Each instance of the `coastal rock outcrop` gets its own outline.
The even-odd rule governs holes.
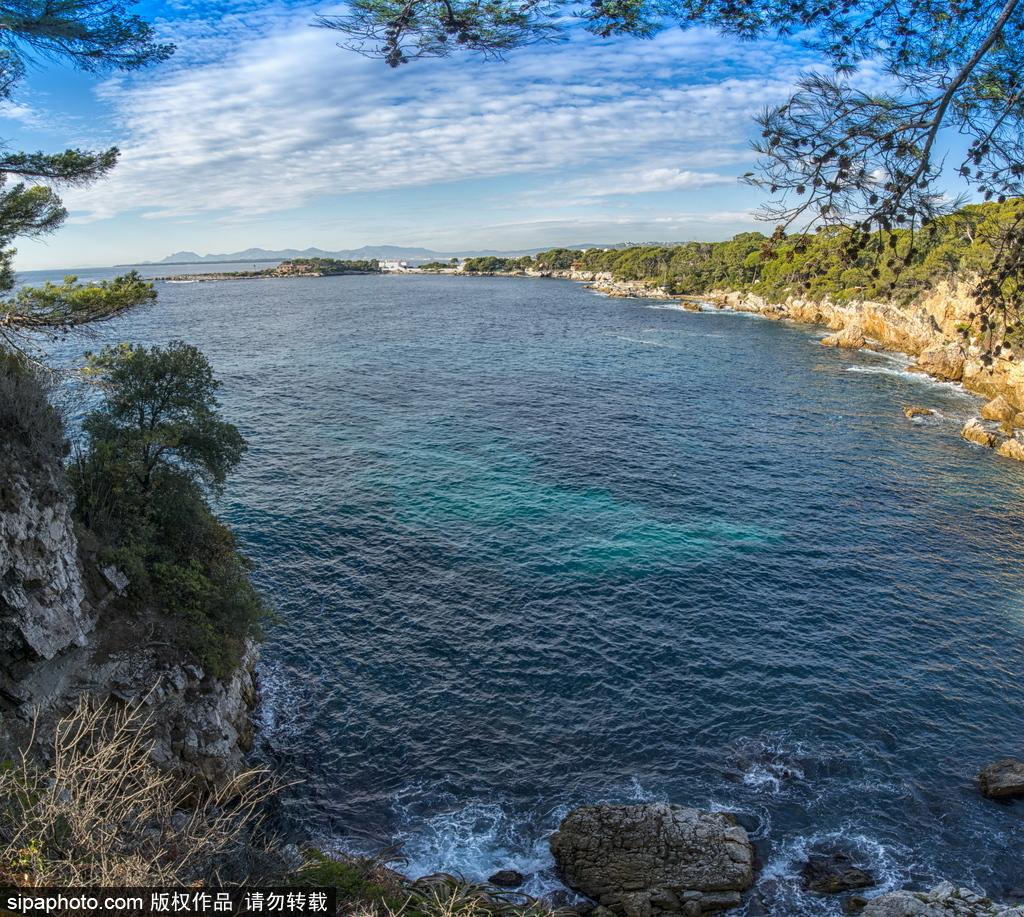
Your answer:
[[[979,774],[979,785],[982,793],[991,798],[1000,798],[1024,796],[1024,761],[1011,758],[1006,758],[987,765]]]
[[[883,895],[870,901],[861,912],[862,917],[1024,917],[1024,907],[1012,906],[997,903],[978,893],[966,888],[959,888],[950,883],[943,883],[927,892],[900,891]]]
[[[1024,461],[1024,442],[1016,435],[1008,435],[999,430],[989,428],[978,418],[970,418],[961,431],[962,437],[968,441],[992,449],[1000,456],[1019,461]]]
[[[996,452],[1003,457],[1013,459],[1017,461],[1024,461],[1024,442],[1015,437],[1009,437],[996,446]]]
[[[995,448],[1001,443],[1001,437],[997,432],[986,428],[978,418],[971,418],[966,423],[962,429],[961,436],[966,440],[973,443],[990,448]]]
[[[98,565],[94,556],[81,548],[72,515],[71,499],[59,453],[26,448],[15,451],[0,438],[0,758],[13,757],[33,739],[43,748],[52,737],[56,720],[72,711],[81,695],[89,695],[100,701],[142,705],[148,710],[155,744],[152,757],[160,764],[202,784],[216,784],[239,769],[252,740],[251,712],[257,696],[253,673],[256,648],[250,645],[241,666],[226,678],[215,678],[182,660],[181,654],[153,635],[157,630],[156,611],[124,608],[119,600],[130,583],[116,567]]]
[[[945,381],[960,381],[964,378],[965,358],[957,345],[951,344],[938,343],[928,347],[919,354],[914,365],[909,367],[910,371],[924,373]]]
[[[832,334],[821,339],[821,345],[839,348],[856,349],[864,348],[866,342],[862,328],[857,322],[851,324]]]
[[[0,484],[0,669],[6,668],[8,677],[12,676],[11,666],[40,659],[47,660],[70,646],[84,644],[94,622],[91,610],[85,602],[85,587],[78,557],[78,544],[61,473],[55,468],[35,471],[33,475],[12,472],[9,465]]]
[[[926,407],[909,405],[904,407],[903,412],[908,419],[913,419],[917,417],[925,417],[934,415],[935,411]]]
[[[999,395],[994,398],[982,406],[980,410],[980,415],[983,419],[1003,423],[1012,423],[1017,412],[1015,407],[1002,395]]]
[[[691,917],[739,906],[742,893],[751,887],[754,877],[754,851],[746,832],[728,813],[711,813],[671,804],[615,805],[585,805],[570,812],[550,839],[550,848],[565,884],[621,917],[653,917],[658,914]]]

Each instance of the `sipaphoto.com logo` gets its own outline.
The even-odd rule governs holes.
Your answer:
[[[4,907],[14,914],[31,913],[94,912],[99,913],[125,911],[143,911],[146,907],[146,901],[141,895],[104,895],[99,897],[83,893],[71,894],[60,892],[40,895],[32,893],[7,893],[4,899]]]
[[[255,887],[209,888],[201,887],[173,888],[8,888],[0,888],[0,917],[44,914],[48,917],[244,917],[331,917],[336,911],[337,892],[335,888]]]

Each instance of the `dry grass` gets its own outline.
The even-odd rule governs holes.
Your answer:
[[[406,884],[402,903],[382,903],[370,904],[343,911],[342,917],[558,917],[577,916],[577,911],[569,909],[554,909],[524,894],[499,890],[487,885],[469,883],[458,877],[440,873]]]
[[[266,771],[256,770],[240,774],[218,790],[197,800],[190,785],[155,766],[150,759],[149,723],[142,708],[98,706],[83,698],[73,712],[58,723],[52,745],[52,762],[48,768],[37,765],[26,751],[18,761],[0,770],[0,882],[22,886],[174,886],[217,877],[217,860],[259,825],[262,804],[276,789]]]

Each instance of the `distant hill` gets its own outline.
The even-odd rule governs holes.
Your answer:
[[[340,260],[401,260],[414,261],[447,260],[453,257],[518,257],[548,250],[551,246],[512,251],[492,250],[472,250],[449,252],[440,252],[425,248],[381,244],[383,245],[367,245],[357,249],[330,251],[312,247],[301,250],[295,249],[271,250],[260,248],[251,248],[237,252],[201,255],[191,251],[181,251],[170,255],[155,263],[164,264],[277,261],[298,258],[330,258]],[[624,248],[629,243],[600,244],[588,243],[561,247],[580,249],[587,248]]]

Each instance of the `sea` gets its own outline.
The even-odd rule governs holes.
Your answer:
[[[560,889],[546,841],[570,807],[583,803],[664,801],[735,813],[755,840],[762,866],[746,914],[839,915],[841,902],[802,890],[800,866],[814,852],[844,851],[879,880],[869,894],[948,879],[1003,897],[1024,894],[1024,804],[987,801],[975,787],[978,768],[998,757],[1024,754],[1024,466],[964,442],[957,433],[980,401],[962,388],[910,373],[905,355],[821,347],[821,329],[657,301],[605,298],[570,280],[385,275],[159,284],[159,301],[47,346],[68,371],[102,343],[186,340],[204,349],[221,381],[221,409],[244,433],[250,449],[217,507],[255,564],[255,579],[277,609],[262,651],[256,760],[271,763],[288,782],[276,814],[288,834],[331,850],[372,854],[391,848],[411,877],[444,870],[477,881],[504,867],[524,872],[532,895]],[[70,375],[67,392],[72,423],[90,404]],[[928,406],[933,416],[907,420],[907,405]],[[22,280],[59,279],[65,272],[36,272]],[[156,265],[149,275],[187,272]]]

